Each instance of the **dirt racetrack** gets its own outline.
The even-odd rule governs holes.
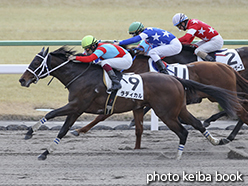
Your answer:
[[[141,150],[133,150],[135,139],[134,130],[91,130],[89,133],[76,137],[68,133],[66,137],[62,140],[57,149],[54,153],[49,155],[45,161],[39,161],[37,157],[52,141],[56,136],[59,131],[39,131],[29,140],[24,140],[23,138],[26,131],[6,131],[0,131],[0,168],[0,185],[78,185],[142,185],[147,185],[148,181],[152,185],[243,185],[248,185],[247,153],[248,149],[247,143],[248,137],[248,130],[242,130],[237,137],[232,143],[225,146],[213,146],[197,131],[193,130],[189,130],[188,140],[181,160],[177,162],[174,158],[178,144],[178,139],[176,135],[168,130],[153,131],[147,130],[144,131]],[[231,130],[210,130],[213,136],[220,138],[228,136]]]

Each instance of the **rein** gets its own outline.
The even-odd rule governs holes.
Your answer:
[[[89,63],[88,67],[81,73],[70,81],[65,87],[66,88],[67,88],[76,80],[86,72],[90,67],[92,63]]]

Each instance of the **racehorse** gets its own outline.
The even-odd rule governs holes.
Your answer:
[[[103,69],[98,65],[92,65],[81,63],[80,64],[68,61],[68,57],[76,53],[66,47],[62,47],[55,51],[49,54],[48,49],[44,51],[44,49],[36,55],[25,72],[19,80],[22,86],[29,87],[31,83],[37,83],[37,81],[50,75],[57,78],[62,84],[66,86],[69,92],[69,102],[64,106],[47,113],[43,118],[30,128],[26,134],[26,139],[31,138],[33,133],[43,124],[47,121],[58,116],[67,116],[65,121],[56,138],[44,152],[38,156],[38,160],[45,160],[49,154],[55,150],[60,141],[67,133],[70,128],[82,113],[103,114],[106,100],[108,95],[102,79],[103,73]],[[179,122],[178,117],[182,118],[186,123],[191,125],[198,130],[214,145],[219,144],[220,140],[213,137],[205,128],[200,121],[190,114],[186,107],[185,88],[194,91],[201,91],[215,98],[219,103],[228,113],[232,114],[241,109],[241,106],[236,97],[227,90],[212,86],[204,85],[194,81],[189,80],[177,79],[171,76],[157,73],[148,72],[139,75],[143,82],[144,100],[129,99],[118,97],[116,100],[113,113],[120,113],[132,110],[134,115],[136,128],[136,140],[135,149],[140,149],[141,137],[143,130],[143,108],[148,105],[154,110],[156,114],[179,138],[179,146],[176,159],[180,159],[186,142],[188,132]],[[94,78],[91,77],[94,73]]]
[[[163,60],[169,64],[178,63],[182,64],[186,64],[197,61],[197,57],[194,53],[196,46],[191,44],[183,44],[183,48],[181,52],[178,54],[173,56],[167,57],[166,56]],[[238,48],[234,49],[238,54],[243,64],[244,68],[244,70],[240,71],[239,72],[241,76],[248,80],[248,47],[240,47],[242,48]],[[228,51],[223,53],[225,54],[224,55],[228,57],[227,62],[227,64],[233,66],[235,70],[239,69],[239,66],[237,66],[237,62],[234,57],[236,53]],[[213,120],[214,121],[215,121],[221,117],[226,116],[227,116],[226,111],[222,111],[218,113],[213,115],[209,118],[204,121],[203,123],[205,127],[209,126]],[[238,123],[237,123],[235,128],[231,134],[228,138],[232,141],[242,126],[244,122],[243,121],[239,119]],[[140,52],[139,48],[140,49],[144,52],[146,49],[146,45],[144,41],[143,44],[140,45],[138,50],[136,50]],[[208,54],[211,55],[215,58],[216,55],[219,55],[219,53],[218,53],[213,52]],[[133,48],[135,51],[135,46]],[[135,55],[134,52],[133,55]],[[236,90],[239,91],[239,89]],[[131,52],[133,51],[132,49]]]
[[[179,54],[172,56],[163,58],[163,60],[167,62],[169,64],[177,63],[182,64],[186,64],[197,61],[197,57],[194,53],[194,50],[197,48],[193,45],[183,45],[183,49],[182,50]],[[235,49],[239,55],[242,61],[245,68],[245,70],[239,71],[240,75],[246,79],[248,80],[248,47],[240,47],[242,48],[237,48]],[[228,63],[229,64],[234,63],[236,62],[232,61],[232,54],[227,54],[230,55],[230,59]],[[210,55],[214,55],[214,53],[210,53]]]
[[[186,64],[197,61],[197,57],[194,53],[194,50],[197,48],[193,45],[183,45],[183,49],[182,49],[181,53],[178,54],[174,56],[169,57],[165,57],[163,60],[167,62],[169,64],[178,63],[182,64]],[[240,47],[242,48],[237,48],[235,49],[239,55],[242,61],[245,68],[245,70],[239,71],[240,75],[246,79],[248,80],[248,47]],[[204,123],[203,123],[205,127],[209,126],[212,121],[215,121],[221,117],[226,115],[225,111],[222,111],[218,113],[213,115],[209,118],[204,121]],[[230,57],[227,64],[230,64],[235,63],[237,62],[232,60],[233,56],[233,53],[228,53],[228,54]],[[244,122],[240,120],[239,120],[237,125],[236,126],[240,129],[242,125]],[[214,52],[212,53],[209,54],[215,56]],[[237,131],[236,134],[238,131],[238,129],[235,130]]]
[[[229,66],[222,63],[202,62],[194,62],[187,65],[190,79],[204,84],[217,86],[223,88],[227,89],[231,91],[235,91],[237,90],[248,94],[248,81],[246,80],[237,72]],[[149,71],[149,67],[148,62],[149,57],[141,54],[135,56],[133,64],[130,69],[123,72],[128,72],[143,73]],[[77,136],[81,133],[85,133],[89,131],[93,126],[109,117],[111,115],[99,115],[90,123],[82,128],[71,131],[73,135]],[[207,98],[214,103],[215,100],[207,95],[198,92],[194,94],[187,92],[187,104],[198,103],[204,98]],[[225,144],[233,140],[237,134],[241,127],[243,123],[239,121],[232,133],[226,138],[229,140],[225,140],[223,144],[221,140],[220,145]],[[243,106],[248,110],[247,103],[246,105],[246,100],[243,100]],[[145,108],[145,112],[150,109]],[[225,113],[225,110],[220,113]]]

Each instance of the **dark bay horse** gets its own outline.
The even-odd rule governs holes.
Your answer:
[[[47,77],[49,74],[55,77],[69,90],[69,102],[64,106],[48,113],[27,131],[26,138],[31,138],[33,133],[43,124],[47,121],[55,117],[62,116],[67,116],[65,121],[56,138],[51,144],[38,158],[40,160],[45,160],[48,154],[52,153],[73,124],[82,113],[103,114],[107,97],[106,88],[102,80],[103,70],[99,65],[92,65],[81,63],[79,64],[68,61],[68,56],[76,53],[66,47],[62,47],[55,51],[49,54],[48,49],[45,52],[44,49],[35,56],[28,68],[24,73],[19,80],[22,86],[29,87],[31,83],[35,83],[40,79]],[[213,137],[205,128],[200,121],[190,114],[186,107],[185,88],[194,91],[202,91],[207,94],[216,99],[219,103],[228,113],[232,114],[241,109],[242,106],[238,102],[237,97],[231,94],[227,90],[212,86],[204,85],[194,81],[179,79],[163,74],[147,72],[140,75],[143,82],[144,100],[139,100],[129,99],[118,97],[115,104],[113,113],[120,113],[132,110],[134,115],[136,128],[136,141],[135,148],[140,149],[141,137],[143,130],[143,108],[147,106],[151,107],[159,118],[179,137],[179,146],[176,159],[180,159],[187,139],[188,132],[181,124],[178,119],[180,116],[186,123],[191,125],[202,133],[211,143],[215,145],[219,144],[220,140]],[[94,78],[91,77],[94,73]]]
[[[237,72],[229,66],[222,63],[202,62],[194,62],[187,65],[190,79],[198,82],[203,84],[212,85],[226,89],[231,91],[235,91],[237,90],[243,92],[247,94],[248,92],[248,81],[246,80]],[[136,56],[136,57],[131,68],[123,72],[128,72],[143,73],[149,71],[148,61],[149,57],[141,54]],[[81,133],[85,133],[98,123],[105,120],[111,115],[100,115],[94,119],[92,122],[85,126],[79,129],[77,129],[71,132],[73,135],[77,136]],[[204,94],[201,92],[193,93],[187,92],[187,104],[198,103],[204,98],[208,98],[210,101],[215,102],[215,100],[208,95]],[[233,131],[227,138],[226,143],[233,140],[237,134],[241,127],[243,123],[238,123]],[[246,100],[242,100],[242,104],[247,111],[248,109]],[[248,122],[248,121],[244,113],[242,118]],[[220,144],[224,144],[221,140]]]

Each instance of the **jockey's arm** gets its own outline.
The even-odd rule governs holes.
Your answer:
[[[194,36],[190,35],[192,34],[186,33],[183,37],[179,38],[179,40],[181,43],[185,43],[189,44],[194,40]]]
[[[99,58],[96,54],[92,53],[91,55],[87,56],[76,56],[76,58],[74,58],[78,61],[84,62],[85,63],[89,63]]]
[[[136,36],[135,36],[131,38],[124,40],[120,41],[119,44],[120,45],[128,45],[134,43],[136,43],[142,40],[142,38],[138,35]]]

